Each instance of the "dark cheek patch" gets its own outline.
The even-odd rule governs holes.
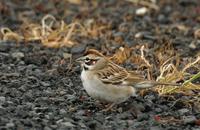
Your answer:
[[[91,60],[85,63],[87,65],[92,65],[96,64],[97,61],[95,60]]]

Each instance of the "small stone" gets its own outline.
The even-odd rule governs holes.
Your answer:
[[[194,35],[195,39],[199,39],[200,37],[200,28],[199,28],[194,31]]]
[[[20,52],[15,52],[11,54],[12,57],[18,59],[20,59],[24,57],[24,53]]]
[[[200,130],[200,128],[194,128],[191,130]]]
[[[135,123],[134,122],[133,120],[132,120],[127,120],[127,122],[129,126]]]
[[[87,128],[87,127],[84,123],[80,122],[78,124],[83,128]]]
[[[193,0],[179,0],[179,4],[183,6],[197,5],[197,1]]]
[[[143,7],[136,10],[136,15],[141,16],[145,15],[148,11],[149,10],[145,7]]]
[[[51,112],[49,112],[48,115],[45,115],[45,118],[49,120],[55,119],[54,118],[54,114]]]
[[[12,42],[9,42],[0,40],[0,52],[9,52],[10,48],[14,47],[15,45],[16,47],[16,43]]]
[[[125,21],[124,23],[120,24],[119,27],[119,31],[122,32],[128,32],[130,29],[129,23],[128,25]]]
[[[172,7],[168,5],[169,6],[165,6],[164,11],[165,14],[167,14],[171,13],[172,9]]]
[[[60,112],[58,112],[62,115],[67,113],[65,109],[60,109]]]
[[[59,91],[60,95],[65,95],[67,92],[63,90]]]
[[[157,113],[161,113],[162,111],[162,109],[160,108],[155,108],[155,112]]]
[[[21,61],[17,64],[19,65],[25,65],[25,62],[23,61]],[[22,66],[18,66],[20,67]],[[19,69],[20,69],[21,68],[19,68]]]
[[[141,126],[143,122],[141,122],[135,121],[132,126],[134,128],[140,127]]]
[[[51,125],[49,126],[53,129],[56,129],[57,127],[57,125]]]
[[[156,99],[157,98],[153,95],[147,95],[143,98],[149,101],[152,101]]]
[[[14,127],[15,126],[14,123],[10,122],[6,124],[6,127],[11,128],[9,127]]]
[[[63,125],[66,127],[75,127],[75,125],[74,125],[70,122],[64,122],[60,124]]]
[[[179,109],[178,112],[180,115],[184,115],[184,114],[189,112],[189,110],[185,108],[181,109]]]
[[[55,122],[58,124],[59,124],[64,121],[63,120],[63,119],[61,119]]]
[[[150,117],[146,114],[141,113],[140,115],[139,113],[137,120],[139,121],[148,120],[149,118]]]
[[[163,24],[167,24],[169,21],[167,17],[163,14],[158,15],[158,19],[157,17],[158,22],[162,23]]]
[[[197,47],[194,42],[192,42],[189,44],[189,48],[194,49],[198,48]]]
[[[149,128],[151,129],[149,130],[163,130],[158,126],[153,126]]]
[[[49,87],[51,85],[49,83],[45,82],[41,82],[41,85],[45,87]]]
[[[47,126],[46,127],[45,125],[44,130],[53,130]]]
[[[73,54],[80,54],[84,52],[86,48],[86,44],[82,44],[84,43],[80,44],[79,44],[72,47],[71,52]]]
[[[0,105],[0,115],[4,115],[7,111],[5,108]]]
[[[191,115],[192,116],[185,116],[183,117],[183,121],[185,124],[192,123],[193,123],[197,120],[195,116]]]
[[[6,100],[7,99],[3,96],[0,96],[0,103],[4,103]]]
[[[151,33],[146,31],[142,32],[139,32],[135,34],[135,38],[139,38],[138,39],[142,38],[146,35],[151,35]]]
[[[79,110],[76,114],[80,116],[84,115],[85,113],[85,111],[83,110]]]
[[[63,58],[66,59],[70,59],[72,56],[72,54],[68,53],[63,53]]]
[[[118,43],[119,43],[123,42],[124,38],[124,34],[122,32],[118,32],[113,34],[114,38],[114,40]]]

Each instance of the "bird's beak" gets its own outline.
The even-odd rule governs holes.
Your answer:
[[[81,57],[77,59],[74,61],[81,63],[83,63],[85,59],[85,57]]]

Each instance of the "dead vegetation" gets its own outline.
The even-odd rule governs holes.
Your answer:
[[[45,15],[41,21],[41,24],[29,23],[25,23],[21,25],[20,29],[20,33],[17,33],[12,31],[8,28],[1,28],[2,38],[2,40],[7,41],[13,41],[18,43],[21,42],[37,41],[41,41],[41,42],[44,46],[56,48],[67,46],[67,47],[71,47],[77,43],[70,38],[74,36],[72,35],[85,35],[85,29],[77,22],[72,23],[68,25],[63,21],[58,22],[52,15],[46,15],[46,17]]]
[[[198,129],[200,125],[199,113],[200,107],[200,18],[200,0],[180,0],[176,1],[172,0],[110,0],[106,1],[98,0],[87,1],[81,0],[40,0],[36,1],[30,0],[26,1],[18,0],[0,0],[0,59],[1,63],[0,67],[1,71],[0,104],[1,109],[0,116],[1,124],[0,129],[70,129],[111,129],[109,128],[118,129],[175,129],[179,130],[188,129]],[[147,79],[167,83],[174,83],[181,84],[181,86],[159,86],[155,88],[140,91],[140,96],[132,98],[116,107],[116,111],[105,113],[101,113],[101,107],[97,106],[98,102],[96,102],[83,90],[80,79],[80,67],[72,61],[90,48],[96,49],[106,55],[114,62],[132,71],[136,71],[142,75]],[[135,107],[139,109],[138,114],[135,110]]]
[[[200,90],[200,85],[198,84],[192,83],[192,81],[200,77],[200,73],[195,74],[191,74],[186,71],[191,67],[196,69],[200,72],[199,70],[200,66],[200,56],[198,56],[194,59],[187,61],[181,62],[181,58],[176,53],[174,49],[171,45],[170,41],[167,41],[167,43],[163,44],[168,46],[163,46],[157,47],[157,49],[153,51],[149,48],[144,46],[146,44],[139,46],[135,46],[128,48],[120,47],[111,58],[115,63],[119,64],[123,64],[125,61],[130,60],[133,64],[137,64],[139,66],[138,71],[143,71],[143,68],[146,67],[148,73],[147,78],[162,82],[171,83],[181,81],[183,81],[183,87],[159,87],[155,89],[160,95],[166,94],[179,93],[186,93],[192,90]],[[7,41],[13,41],[19,43],[19,42],[40,41],[44,46],[56,48],[67,46],[67,47],[71,47],[76,44],[78,44],[77,42],[72,40],[73,35],[90,36],[95,37],[100,34],[99,30],[105,29],[101,27],[97,28],[94,24],[95,27],[86,28],[78,22],[74,22],[68,25],[63,21],[58,22],[52,15],[45,15],[41,21],[41,24],[29,23],[24,23],[20,28],[20,33],[14,32],[8,28],[1,28],[2,40]],[[150,52],[159,63],[155,63],[150,59],[145,58]],[[159,70],[159,74],[157,77],[153,77],[152,72],[156,71],[154,70]],[[140,55],[131,53],[136,50],[140,50]],[[194,32],[196,39],[198,36],[198,30]],[[182,68],[179,66],[184,66]]]
[[[165,87],[161,86],[154,89],[161,95],[169,95],[175,93],[179,93],[190,94],[190,91],[200,90],[200,85],[197,83],[192,83],[198,78],[200,78],[200,57],[197,53],[197,57],[185,59],[180,56],[172,46],[170,40],[168,40],[160,46],[159,44],[152,49],[145,43],[140,45],[136,45],[131,47],[120,47],[119,49],[115,49],[116,51],[110,59],[119,64],[124,64],[127,60],[134,64],[139,65],[137,71],[145,71],[148,79],[155,80],[161,82],[171,83],[175,82],[179,82],[183,85],[180,87],[171,87],[173,86]],[[75,21],[70,24],[66,24],[63,20],[59,21],[52,15],[47,15],[42,18],[40,23],[30,23],[29,21],[25,21],[16,32],[7,27],[1,27],[1,34],[0,38],[4,41],[13,41],[17,43],[24,42],[26,43],[30,41],[40,41],[44,46],[49,47],[57,48],[64,47],[71,47],[75,45],[79,44],[74,37],[75,36],[96,38],[105,36],[104,32],[110,33],[108,29],[111,25],[101,24],[97,22],[92,19],[87,20],[85,23],[80,24],[79,22]],[[131,3],[142,6],[146,6],[151,9],[158,11],[159,7],[155,3],[144,1],[137,1],[129,0]],[[177,24],[170,28],[172,29],[177,28],[179,31],[188,32],[188,27],[181,24]],[[193,34],[195,39],[199,39],[199,29],[195,29]],[[123,43],[123,39],[121,37],[113,39]],[[197,73],[191,73],[187,70],[191,69],[191,68],[196,70]],[[199,101],[199,95],[194,95],[194,99]],[[157,76],[153,75],[154,73],[158,73]],[[141,53],[137,54],[135,53],[136,51]],[[78,0],[77,3],[81,3]],[[157,31],[159,34],[159,29]]]

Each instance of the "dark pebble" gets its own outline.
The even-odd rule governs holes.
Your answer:
[[[169,22],[168,18],[166,18],[168,17],[163,14],[159,14],[161,15],[158,15],[158,22],[162,24],[168,24]]]
[[[83,54],[86,48],[86,44],[81,43],[77,45],[76,45],[71,48],[71,53],[74,54]]]
[[[162,112],[164,111],[160,108],[155,108],[155,111],[157,114]]]
[[[196,5],[197,3],[197,1],[195,0],[179,0],[179,4],[183,6]]]
[[[189,109],[183,108],[184,109],[179,109],[178,112],[181,116],[184,115],[189,112]]]
[[[4,96],[0,96],[0,104],[4,103],[6,100],[6,99]]]
[[[192,116],[184,116],[183,118],[183,122],[186,124],[193,123],[197,120],[195,116],[191,115]]]
[[[148,120],[149,119],[149,115],[144,113],[140,113],[142,114],[137,115],[137,120],[140,121]]]

